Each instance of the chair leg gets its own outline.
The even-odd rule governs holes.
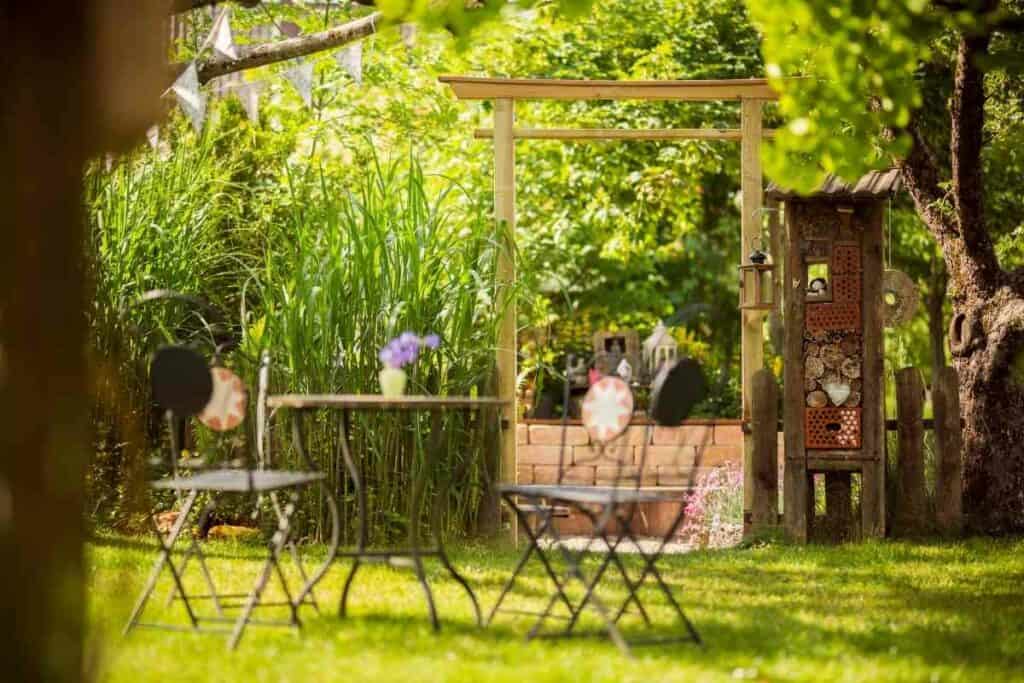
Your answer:
[[[656,565],[669,541],[675,534],[682,522],[685,512],[685,508],[681,506],[675,520],[655,551],[649,555],[643,550],[631,528],[628,520],[623,520],[623,531],[637,547],[638,552],[644,560],[644,566],[639,578],[630,589],[630,594],[624,602],[614,617],[616,622],[620,619],[631,601],[641,606],[638,591],[648,575],[653,576],[659,588],[679,618],[684,624],[691,639],[697,644],[702,646],[703,642],[698,632],[675,598]]]
[[[505,497],[506,501],[515,513],[530,543],[541,562],[547,574],[555,586],[555,592],[552,597],[552,603],[560,599],[570,612],[574,609],[571,602],[564,592],[563,582],[559,579],[558,574],[554,570],[543,548],[539,544],[539,535],[530,528],[527,517],[515,504],[511,497]],[[545,530],[549,529],[552,533],[556,530],[554,525],[549,525]]]
[[[610,611],[601,598],[594,593],[592,593],[589,601],[598,612],[604,621],[606,630],[610,638],[625,656],[631,657],[632,653],[624,637],[611,617]],[[584,586],[589,585],[579,565],[578,560],[585,551],[575,554],[562,543],[556,529],[552,529],[552,533],[566,563],[569,575],[577,580]],[[602,531],[608,522],[608,515],[604,514],[599,526]]]
[[[493,620],[505,598],[511,591],[516,580],[525,567],[530,558],[534,552],[535,546],[531,543],[526,550],[521,556],[511,575],[505,583],[497,600],[490,612],[484,624],[484,627],[489,626]],[[535,535],[539,538],[543,537],[552,519],[552,515],[548,514],[543,520],[536,530]]]
[[[309,583],[309,579],[304,567],[301,562],[296,545],[293,539],[289,539],[288,544],[289,551],[305,586]],[[280,504],[276,492],[270,492],[268,497],[271,499],[271,505],[280,524],[285,515],[285,511]],[[318,614],[320,612],[318,604],[312,591],[312,587],[307,591],[300,591],[300,602],[305,602],[307,592],[310,603]]]
[[[290,513],[279,519],[278,528],[274,534],[269,545],[267,558],[247,598],[244,606],[236,621],[228,643],[228,650],[234,650],[239,643],[254,609],[260,600],[272,573],[275,568],[280,572],[280,568],[277,564],[277,559],[290,537]],[[292,608],[293,625],[298,626],[295,603],[285,590]]]
[[[197,539],[193,537],[185,553],[177,572],[183,577],[192,556],[196,557],[214,607],[217,615],[222,618],[223,612],[213,579],[205,559],[205,555]],[[206,520],[216,505],[216,501],[210,500],[200,513],[198,525],[200,529],[204,528]],[[178,595],[176,584],[169,592],[166,604],[169,607]]]
[[[128,621],[123,631],[123,635],[127,635],[137,623],[147,603],[155,588],[160,575],[165,565],[169,565],[175,580],[176,587],[180,590],[180,579],[173,566],[171,551],[184,527],[198,494],[196,491],[190,491],[168,536],[166,542],[156,523],[154,516],[150,514],[150,520],[157,540],[160,547],[160,555],[154,563],[149,578],[138,598]],[[193,629],[197,626],[197,621],[185,594],[182,590],[182,598]]]

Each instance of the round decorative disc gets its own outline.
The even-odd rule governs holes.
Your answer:
[[[160,349],[155,353],[150,367],[150,376],[154,401],[161,407],[181,418],[196,414],[203,409],[210,399],[213,389],[209,367],[203,357],[193,350],[179,346],[168,346]]]
[[[619,435],[627,428],[632,416],[634,403],[632,394],[626,382],[616,377],[607,376],[601,379],[590,387],[584,399],[582,406],[582,422],[589,435],[596,441],[607,442]]]
[[[915,283],[907,274],[896,270],[886,270],[883,274],[882,290],[883,294],[883,318],[886,326],[893,327],[904,324],[912,320],[919,305],[920,295]]]
[[[241,424],[246,415],[247,394],[244,384],[234,373],[224,367],[212,367],[210,371],[213,383],[213,393],[203,412],[199,416],[199,420],[208,427],[216,431],[227,431],[235,428]]]

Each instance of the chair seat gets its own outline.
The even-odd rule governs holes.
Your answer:
[[[516,484],[500,486],[499,492],[522,496],[531,499],[545,499],[571,503],[588,504],[640,503],[648,502],[680,501],[690,489],[676,487],[669,489],[659,487],[603,486]]]
[[[187,477],[180,477],[152,482],[151,486],[156,489],[240,492],[265,492],[309,484],[326,478],[323,473],[274,470],[254,470],[220,469],[206,471]]]

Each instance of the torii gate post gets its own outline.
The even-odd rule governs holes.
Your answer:
[[[499,397],[507,401],[500,440],[502,480],[516,481],[516,431],[518,412],[516,405],[516,308],[514,299],[515,265],[515,143],[517,139],[557,139],[571,141],[624,140],[738,140],[741,144],[741,193],[742,199],[740,264],[757,236],[761,236],[763,177],[760,158],[761,140],[773,132],[762,129],[762,102],[777,100],[777,96],[764,79],[735,79],[692,81],[617,81],[549,79],[512,79],[456,76],[440,76],[440,82],[450,85],[458,99],[494,101],[494,130],[475,130],[477,138],[494,138],[494,208],[500,248],[497,271],[499,291],[496,298],[503,313],[497,341],[496,359]],[[741,105],[741,129],[666,129],[644,130],[601,129],[516,129],[514,107],[516,99],[598,100],[623,99],[696,101],[739,101]],[[747,426],[752,416],[752,376],[763,367],[763,327],[766,311],[741,311],[741,359],[742,419]],[[753,442],[749,429],[744,428],[744,521],[750,518],[754,486],[752,462]]]
[[[741,104],[741,233],[740,264],[744,263],[755,239],[761,236],[761,223],[763,196],[763,177],[760,159],[760,150],[762,135],[762,101],[754,99],[744,99]],[[753,461],[753,437],[748,426],[753,415],[752,404],[753,374],[764,366],[763,341],[763,324],[767,314],[762,310],[741,310],[741,383],[742,417],[744,425],[744,509],[743,525],[745,537],[750,530],[755,483]],[[780,254],[772,257],[778,259]]]
[[[517,315],[514,288],[516,276],[515,253],[515,140],[513,135],[514,117],[514,100],[502,98],[494,101],[494,208],[500,247],[497,266],[498,294],[497,301],[503,315],[498,334],[496,357],[499,397],[509,401],[503,409],[502,429],[499,437],[502,481],[515,482],[517,475],[517,430],[518,408],[516,404],[517,348]],[[513,538],[518,538],[516,520],[513,516],[511,520]],[[501,520],[500,499],[496,497],[498,508],[495,519]]]

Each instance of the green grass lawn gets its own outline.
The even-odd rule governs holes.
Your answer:
[[[439,636],[429,628],[421,591],[410,571],[375,565],[359,572],[350,602],[351,618],[340,621],[335,611],[346,566],[336,565],[316,591],[324,613],[304,609],[304,630],[251,627],[236,652],[226,652],[224,636],[137,630],[124,639],[119,633],[153,558],[149,539],[101,538],[89,547],[90,642],[103,681],[403,681],[685,681],[747,678],[756,680],[989,681],[1024,680],[1024,540],[970,540],[958,543],[883,542],[833,547],[794,547],[778,545],[666,557],[664,574],[707,643],[704,648],[683,644],[635,649],[635,659],[628,659],[603,637],[524,642],[531,618],[502,614],[488,630],[477,629],[466,594],[435,565],[430,567],[444,628]],[[474,545],[457,548],[453,558],[478,591],[485,608],[492,604],[517,555],[512,549]],[[246,590],[257,566],[259,549],[220,541],[209,546],[221,590]],[[547,592],[539,565],[534,566],[513,599],[514,607],[537,610]],[[163,608],[170,584],[166,574],[146,617],[166,616],[183,623],[181,607]],[[646,593],[659,634],[675,628],[656,593]],[[612,603],[622,598],[610,581],[604,597]],[[627,634],[639,635],[638,620],[628,616]],[[262,617],[280,616],[275,607],[265,609]],[[198,571],[186,578],[198,588]]]

